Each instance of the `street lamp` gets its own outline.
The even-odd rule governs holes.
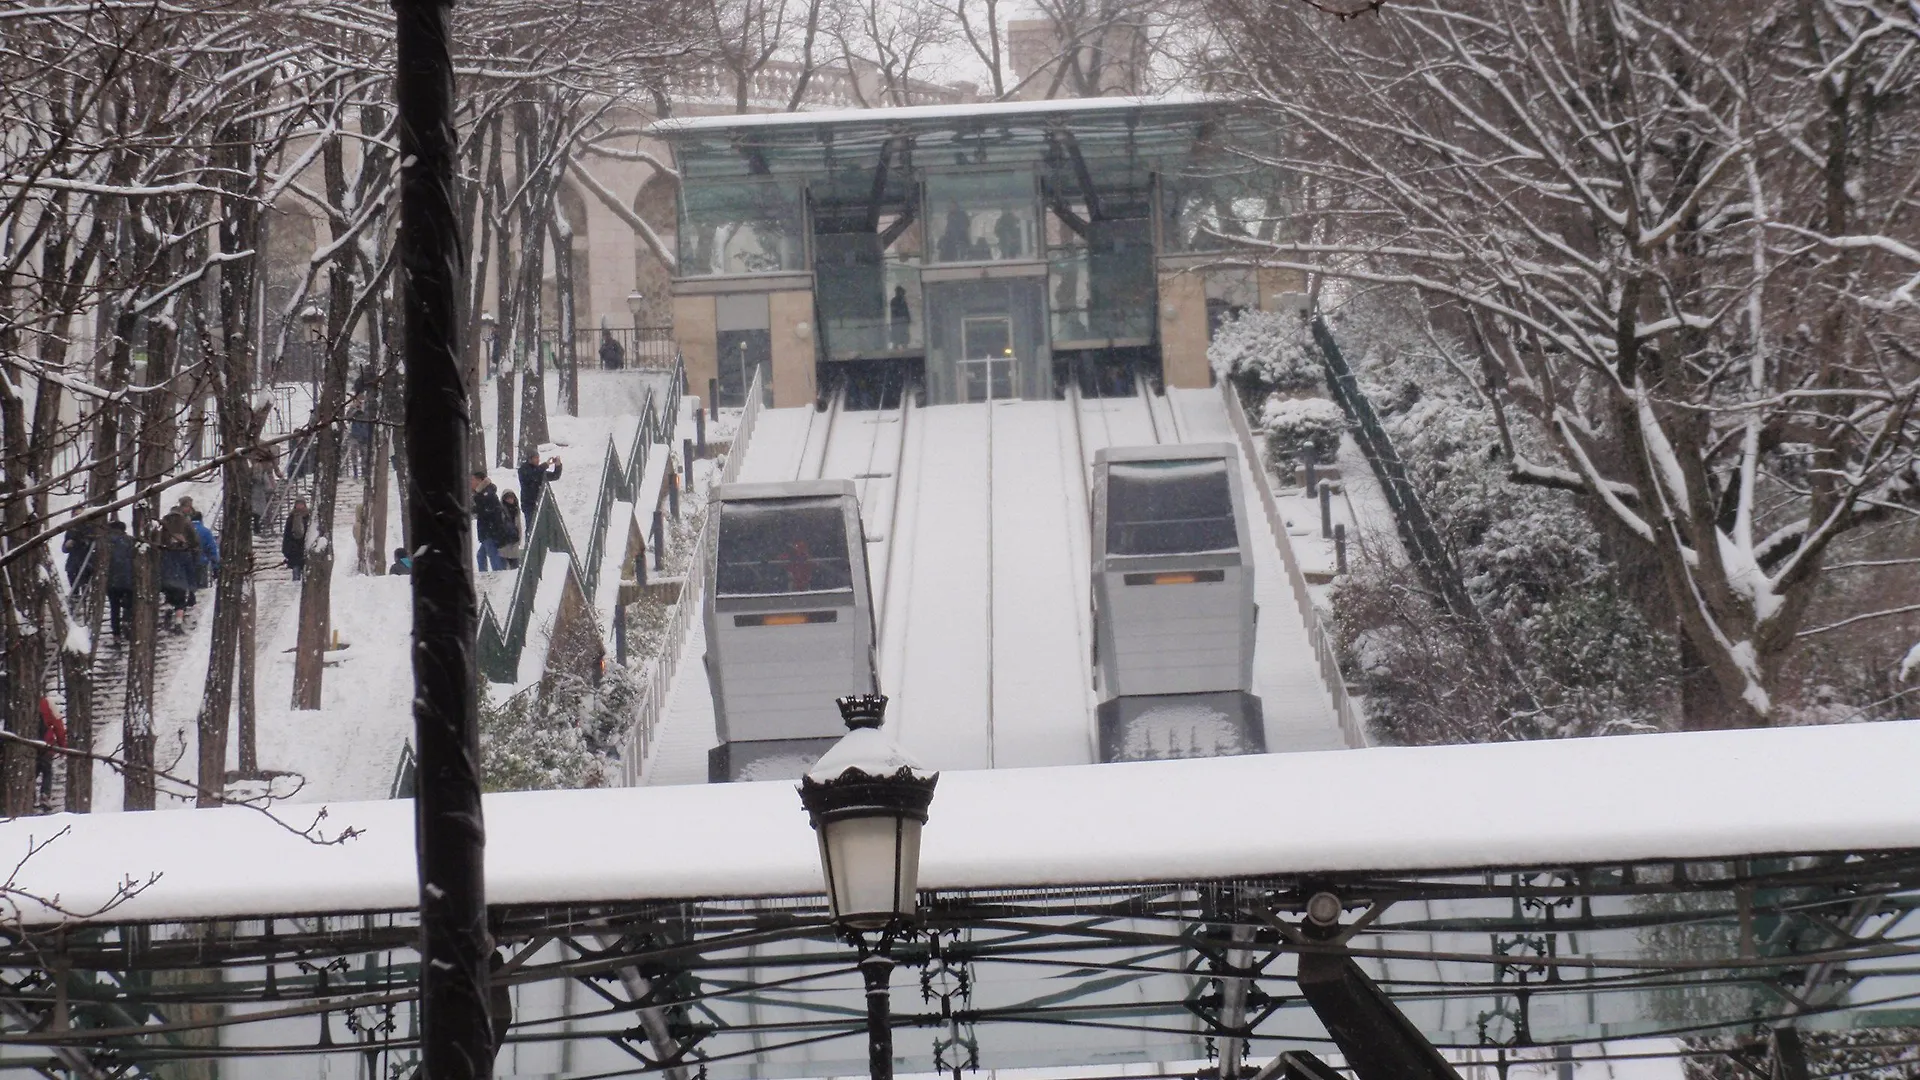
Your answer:
[[[645,305],[645,298],[642,292],[636,289],[630,292],[626,298],[626,304],[630,313],[633,327],[637,328],[642,325],[642,315]]]
[[[837,703],[849,730],[802,779],[799,791],[817,837],[831,913],[836,929],[858,949],[867,997],[870,1080],[892,1080],[892,1050],[888,1000],[892,944],[916,922],[921,831],[938,777],[909,756],[882,730],[887,697],[873,694],[839,698]]]

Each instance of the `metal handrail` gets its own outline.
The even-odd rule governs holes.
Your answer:
[[[688,633],[701,608],[705,571],[712,545],[712,516],[708,513],[688,559],[679,595],[669,615],[661,648],[650,664],[644,690],[622,759],[622,772],[625,785],[636,786],[667,702],[667,698]],[[761,406],[763,391],[760,371],[755,371],[741,419],[717,483],[731,483],[738,477]]]
[[[514,682],[549,550],[571,555],[569,570],[589,601],[595,596],[615,503],[637,499],[649,449],[658,441],[670,445],[685,384],[684,359],[678,359],[663,402],[649,390],[624,466],[613,440],[609,437],[594,516],[589,526],[589,542],[582,567],[581,549],[575,544],[553,497],[542,497],[537,505],[506,611],[497,613],[489,598],[481,597],[475,656],[482,675],[494,682]]]
[[[1221,379],[1219,383],[1224,405],[1237,439],[1253,473],[1261,506],[1282,558],[1291,590],[1314,652],[1322,680],[1332,702],[1341,731],[1349,747],[1359,748],[1370,744],[1355,711],[1337,660],[1332,638],[1318,609],[1313,602],[1274,495],[1263,457],[1259,454],[1237,392],[1229,380]]]
[[[1325,366],[1333,396],[1349,419],[1354,436],[1381,487],[1407,551],[1428,586],[1455,615],[1479,626],[1478,616],[1460,574],[1430,518],[1399,454],[1323,319],[1317,312],[1311,320],[1311,331]]]

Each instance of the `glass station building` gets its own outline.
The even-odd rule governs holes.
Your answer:
[[[1088,99],[664,120],[652,130],[669,143],[681,174],[674,295],[675,335],[687,362],[690,389],[705,397],[711,382],[722,405],[739,405],[757,369],[780,407],[812,403],[846,375],[903,371],[923,385],[927,404],[1055,396],[1076,377],[1090,394],[1129,388],[1137,374],[1180,388],[1209,385],[1205,351],[1211,325],[1228,309],[1293,303],[1302,288],[1292,272],[1226,265],[1232,236],[1271,237],[1286,226],[1289,182],[1276,170],[1251,161],[1263,130],[1222,101],[1190,97]]]

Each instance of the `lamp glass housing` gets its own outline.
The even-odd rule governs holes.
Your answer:
[[[846,816],[824,823],[817,836],[834,920],[855,929],[879,929],[896,922],[914,918],[917,912],[917,876],[922,823],[913,817],[885,815]]]

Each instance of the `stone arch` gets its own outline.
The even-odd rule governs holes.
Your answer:
[[[641,318],[643,325],[666,326],[672,323],[671,270],[637,234],[633,239],[636,287],[645,298]],[[677,223],[677,186],[669,175],[656,171],[642,184],[633,201],[632,208],[655,232],[670,251],[674,243]]]
[[[574,307],[578,327],[585,328],[596,325],[600,314],[593,309],[591,284],[593,280],[587,205],[581,194],[571,181],[563,180],[556,191],[556,212],[563,216],[572,234],[572,264]],[[549,288],[554,288],[554,275],[550,266],[547,278]]]

